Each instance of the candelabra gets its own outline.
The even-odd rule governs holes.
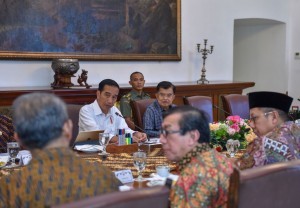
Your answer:
[[[200,53],[202,54],[203,64],[201,72],[202,72],[201,77],[198,81],[197,79],[197,83],[205,84],[205,82],[209,83],[209,82],[206,78],[205,72],[206,72],[205,66],[205,62],[208,54],[212,54],[213,50],[213,47],[215,46],[210,46],[210,50],[206,48],[207,46],[207,39],[204,39],[204,49],[202,49],[200,48],[200,44],[197,44],[197,49],[199,54]]]

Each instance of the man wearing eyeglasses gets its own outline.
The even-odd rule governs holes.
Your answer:
[[[156,90],[156,99],[153,103],[148,106],[144,114],[143,121],[145,133],[150,137],[159,137],[160,133],[160,130],[162,122],[162,114],[174,106],[172,103],[175,97],[176,87],[170,82],[166,81],[162,81],[157,85]]]
[[[209,146],[210,136],[209,122],[206,113],[191,106],[181,106],[170,109],[164,116],[162,125],[160,139],[165,154],[168,159],[172,161],[178,162],[180,174],[176,183],[172,186],[170,195],[171,207],[226,207],[229,182],[229,177],[233,170],[233,166],[230,160]]]
[[[250,168],[274,163],[288,161],[300,158],[299,152],[300,144],[299,145],[300,137],[300,129],[298,125],[291,121],[289,121],[288,114],[293,99],[287,95],[275,92],[270,92],[263,91],[259,92],[253,92],[248,94],[249,98],[250,116],[250,125],[253,130],[257,134],[257,138],[253,142],[248,145],[246,152],[242,158],[237,163],[241,169]]]

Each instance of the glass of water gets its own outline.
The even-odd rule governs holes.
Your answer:
[[[110,154],[106,151],[106,146],[107,146],[110,140],[109,133],[99,133],[99,143],[103,148],[102,153],[99,154],[104,155]]]
[[[229,139],[226,144],[227,151],[229,155],[231,158],[235,157],[235,155],[237,152],[240,145],[240,142],[237,140],[235,140]]]
[[[12,164],[13,166],[16,165],[15,160],[20,150],[20,147],[18,143],[16,142],[8,142],[7,145],[7,151],[12,161]]]
[[[147,157],[146,153],[141,151],[140,151],[133,153],[133,163],[135,167],[138,171],[138,177],[134,180],[140,182],[145,180],[142,176],[142,171],[145,169]]]

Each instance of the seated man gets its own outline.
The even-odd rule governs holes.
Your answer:
[[[14,131],[12,121],[12,119],[4,115],[1,115],[0,113],[0,152],[7,152],[7,142],[15,142],[14,135]]]
[[[79,131],[104,130],[105,132],[110,134],[110,142],[118,142],[118,129],[125,129],[128,133],[132,133],[132,137],[134,141],[143,141],[147,138],[145,133],[135,132],[128,127],[123,117],[118,109],[114,105],[117,99],[119,92],[119,85],[113,80],[109,79],[105,79],[100,82],[96,95],[97,97],[93,103],[83,106],[80,111],[79,116]]]
[[[294,99],[284,94],[273,92],[253,92],[248,94],[249,98],[250,116],[250,125],[258,137],[251,142],[248,146],[246,152],[242,158],[237,163],[241,169],[243,169],[260,166],[273,163],[287,161],[300,158],[299,151],[300,145],[299,141],[300,137],[300,128],[293,122],[288,120],[288,113],[293,100]]]
[[[156,99],[152,104],[148,106],[145,112],[143,120],[144,128],[144,129],[146,133],[149,137],[159,137],[160,134],[160,130],[162,122],[162,113],[175,106],[172,103],[175,97],[176,87],[170,82],[166,81],[162,81],[157,85],[156,90]]]
[[[179,106],[171,109],[165,113],[161,131],[160,140],[162,144],[165,155],[169,160],[179,162],[179,169],[180,173],[177,181],[171,189],[170,197],[171,207],[226,207],[228,188],[230,175],[233,170],[232,164],[228,158],[215,150],[210,148],[209,144],[210,140],[210,135],[209,122],[207,116],[204,112],[197,109],[191,106]]]
[[[0,183],[0,207],[50,207],[58,204],[65,203],[109,192],[117,191],[120,183],[109,169],[101,165],[88,162],[75,155],[69,148],[69,144],[72,136],[72,123],[68,116],[64,102],[53,94],[34,93],[22,95],[13,102],[13,121],[15,129],[15,138],[22,146],[31,151],[32,155],[32,159],[28,165],[24,167],[19,171],[16,171],[7,176],[1,178]]]
[[[130,103],[132,101],[146,99],[150,99],[150,95],[144,92],[143,91],[144,86],[145,82],[143,74],[140,72],[134,72],[130,75],[130,79],[129,83],[132,87],[132,90],[121,98],[120,101],[120,110],[125,119],[127,124],[131,129],[135,129],[134,121],[132,117],[132,111]]]

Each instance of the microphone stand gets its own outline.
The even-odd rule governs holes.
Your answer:
[[[232,114],[228,112],[216,105],[213,105],[214,108],[218,108],[217,109],[222,111],[225,115],[226,117],[226,113],[228,117],[229,116]]]
[[[146,138],[148,142],[149,140],[149,138],[145,131],[140,127],[135,124],[134,122],[130,121],[135,127],[136,128],[140,130],[142,132],[146,134]],[[123,118],[125,121],[125,119],[120,113],[116,112],[115,111],[115,115],[117,115],[119,117]],[[140,151],[140,148],[141,142],[138,141],[138,151]]]

